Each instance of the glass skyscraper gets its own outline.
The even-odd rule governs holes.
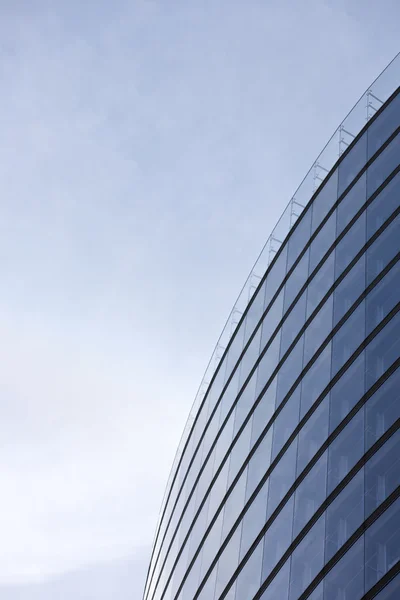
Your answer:
[[[399,55],[369,88],[332,137],[295,194],[266,245],[235,304],[200,387],[175,459],[162,507],[144,594],[145,600],[355,600],[375,598],[389,600],[400,599],[400,153],[400,59]]]

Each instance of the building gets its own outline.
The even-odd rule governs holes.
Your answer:
[[[195,402],[175,460],[161,512],[144,596],[145,600],[306,600],[358,600],[362,598],[400,599],[400,103],[400,59],[399,55],[372,85],[342,123],[302,183],[268,241],[232,311]]]

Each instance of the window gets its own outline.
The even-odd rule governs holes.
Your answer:
[[[367,171],[367,191],[368,197],[372,195],[398,165],[400,161],[400,137],[398,134],[389,144],[369,167]]]
[[[379,283],[368,295],[366,299],[366,311],[367,335],[387,316],[400,300],[400,262],[398,262],[384,277]]]
[[[272,472],[270,476],[270,480],[267,515],[269,519],[294,482],[295,478],[296,459],[297,447],[297,437],[291,444],[284,454],[276,468]]]
[[[337,279],[363,247],[366,241],[366,214],[364,211],[344,236],[338,243],[336,247],[336,253],[335,278]]]
[[[359,355],[333,387],[331,391],[330,418],[330,433],[334,430],[363,396],[365,392],[365,354],[364,352]]]
[[[264,539],[263,565],[262,570],[262,582],[268,577],[271,571],[275,566],[289,546],[291,541],[293,517],[293,497],[291,497],[265,534]]]
[[[367,463],[365,467],[366,503],[366,518],[395,490],[400,483],[400,433],[398,430],[379,450]]]
[[[284,310],[286,311],[291,304],[306,281],[308,276],[309,256],[309,247],[291,274],[289,278],[286,282],[285,287]]]
[[[326,576],[324,584],[324,600],[360,600],[364,594],[364,551],[363,538],[360,538],[347,552]]]
[[[341,201],[337,209],[337,236],[341,233],[365,203],[366,201],[366,174],[364,173]]]
[[[336,213],[333,213],[329,218],[312,242],[310,249],[310,258],[309,273],[311,274],[335,240],[336,228]]]
[[[375,241],[367,250],[367,284],[370,284],[381,272],[385,267],[397,254],[400,250],[400,215],[398,215],[386,228]]]
[[[313,457],[328,437],[329,405],[329,393],[323,400],[299,432],[299,436],[297,462],[297,477]]]
[[[372,157],[375,153],[391,135],[400,124],[399,120],[400,94],[398,94],[390,103],[373,123],[371,123],[368,129],[368,159]]]
[[[263,553],[263,544],[261,540],[242,570],[240,572],[236,581],[236,589],[235,600],[243,600],[243,598],[252,598],[259,588],[261,580],[262,559]]]
[[[400,371],[398,368],[381,386],[369,400],[366,406],[366,449],[369,449],[391,426],[400,416]]]
[[[325,513],[311,529],[299,545],[293,552],[291,570],[289,600],[297,600],[322,568],[324,563],[324,548],[325,526]]]
[[[331,295],[308,326],[305,332],[304,357],[303,362],[304,366],[311,360],[315,353],[330,333],[332,329],[333,311],[333,296]]]
[[[398,312],[384,328],[370,343],[366,349],[366,376],[367,390],[371,387],[400,356],[400,312]]]
[[[332,377],[336,374],[363,341],[365,337],[365,302],[363,301],[354,311],[342,326],[336,333],[333,339],[332,354]]]
[[[328,494],[331,493],[364,454],[364,412],[362,408],[346,426],[328,448]]]
[[[334,292],[334,310],[333,325],[336,325],[364,291],[366,286],[366,260],[365,255],[362,255],[352,269],[348,272],[343,280],[339,283]]]
[[[387,185],[367,208],[367,232],[368,240],[375,233],[398,207],[399,205],[400,183],[400,172]]]
[[[306,318],[308,319],[312,313],[332,286],[334,282],[335,251],[332,251],[308,285]]]
[[[311,228],[311,209],[303,212],[290,236],[288,243],[288,249],[287,270],[288,272],[310,238]]]
[[[331,343],[329,343],[318,357],[314,363],[304,376],[301,383],[301,405],[300,418],[303,418],[304,416],[311,407],[328,384],[330,380],[331,366]]]
[[[327,469],[327,451],[317,461],[295,492],[295,508],[293,530],[293,538],[295,538],[312,517],[325,499],[326,495]]]
[[[300,400],[300,387],[298,386],[288,400],[275,420],[273,427],[273,435],[272,460],[274,460],[277,455],[292,434],[299,422]]]
[[[367,135],[366,133],[360,138],[340,164],[339,167],[339,172],[338,195],[340,196],[355,178],[355,177],[365,165],[367,160]]]
[[[305,290],[300,298],[288,315],[282,327],[280,357],[281,359],[294,340],[305,323],[306,301],[307,292]]]
[[[327,181],[325,181],[316,198],[313,203],[312,210],[312,233],[316,232],[315,231],[336,201],[337,199],[338,175],[337,168]]]

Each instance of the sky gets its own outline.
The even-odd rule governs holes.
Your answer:
[[[0,597],[4,600],[116,600],[140,600],[158,513],[175,450],[207,362],[236,297],[252,265],[283,209],[322,147],[353,104],[397,52],[400,9],[397,0],[145,0],[0,0],[0,269],[2,282],[0,300]]]

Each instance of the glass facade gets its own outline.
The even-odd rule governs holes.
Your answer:
[[[349,600],[400,597],[400,328],[400,92],[400,70],[382,98],[377,95],[380,81],[366,93],[367,119],[353,125],[354,135],[341,124],[338,157],[324,169],[321,161],[314,170],[314,187],[308,191],[306,178],[291,205],[291,224],[281,237],[275,236],[275,247],[259,277],[253,277],[250,298],[243,310],[237,312],[234,330],[226,347],[221,349],[214,374],[193,409],[174,466],[162,508],[144,594],[144,600],[268,600]]]

